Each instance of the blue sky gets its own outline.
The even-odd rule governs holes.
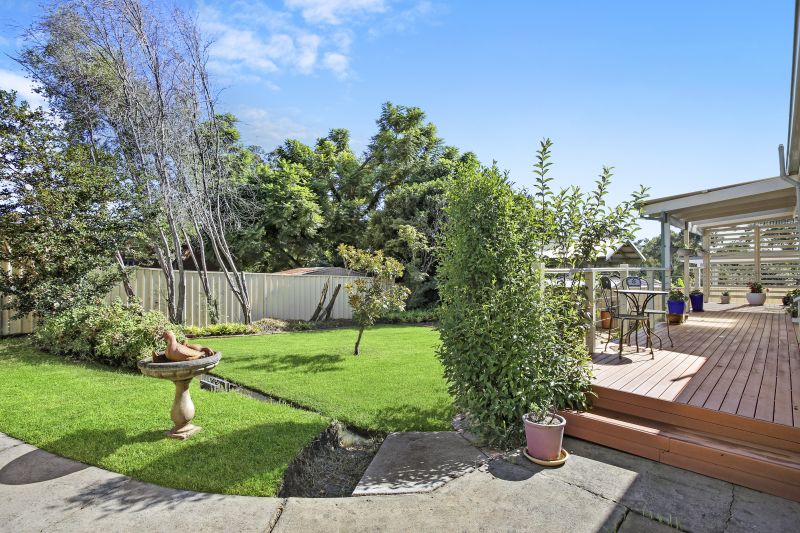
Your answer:
[[[476,152],[485,163],[495,160],[522,186],[531,185],[534,151],[540,139],[550,137],[555,142],[553,175],[558,185],[590,186],[603,164],[615,166],[613,200],[619,200],[643,182],[655,197],[777,175],[777,144],[786,142],[794,3],[789,0],[680,2],[616,1],[476,1],[324,0],[244,1],[180,0],[181,4],[196,11],[203,29],[215,39],[211,65],[221,92],[221,108],[239,115],[245,141],[271,149],[288,135],[309,142],[336,126],[350,129],[356,148],[363,148],[374,131],[379,108],[384,101],[422,107],[447,143]],[[38,15],[37,3],[0,1],[4,21],[0,30],[0,87],[25,89],[13,59],[22,29]],[[657,227],[645,224],[641,235],[655,235]]]

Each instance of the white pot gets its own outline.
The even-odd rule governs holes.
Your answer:
[[[720,297],[721,299],[721,304],[729,304],[730,302],[730,297],[729,295],[727,296],[724,295]]]
[[[748,303],[752,306],[759,306],[764,305],[767,297],[767,293],[759,293],[747,292],[746,296]]]

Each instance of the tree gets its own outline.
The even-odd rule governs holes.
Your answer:
[[[115,251],[130,237],[136,226],[115,177],[117,161],[112,155],[82,142],[71,141],[63,125],[56,122],[40,109],[32,110],[27,103],[16,104],[16,93],[0,90],[0,192],[0,262],[8,262],[13,269],[0,273],[0,292],[13,297],[11,304],[18,317],[33,312],[38,316],[48,316],[105,295],[121,279],[116,268]]]
[[[57,3],[28,31],[28,43],[20,61],[41,85],[53,108],[70,123],[73,135],[113,152],[119,160],[120,181],[126,183],[144,222],[146,239],[165,276],[170,320],[183,322],[186,286],[184,252],[187,246],[200,273],[209,301],[213,305],[205,272],[205,249],[208,245],[241,307],[246,321],[250,321],[250,301],[246,283],[227,242],[226,229],[236,225],[241,206],[236,183],[229,178],[229,118],[216,112],[216,102],[206,66],[208,45],[202,38],[193,19],[177,9],[169,11],[137,0],[67,0]]]
[[[320,224],[312,231],[306,231],[311,226],[304,227],[307,249],[316,250],[317,258],[307,258],[309,263],[328,264],[340,262],[334,253],[336,244],[343,243],[359,247],[382,248],[387,239],[397,239],[397,228],[403,223],[393,224],[394,215],[387,217],[372,230],[370,220],[386,209],[393,209],[389,204],[393,193],[404,188],[450,178],[460,156],[457,149],[443,146],[434,125],[425,121],[425,114],[418,108],[385,103],[377,121],[378,129],[362,157],[351,150],[349,131],[336,128],[312,147],[295,140],[288,140],[270,154],[269,161],[274,171],[283,172],[287,167],[302,177],[302,186],[311,192],[318,209]],[[407,207],[423,210],[434,205],[425,203],[428,195],[424,190],[415,191],[407,190],[407,198],[418,196],[422,201]],[[415,219],[413,224],[425,234],[423,220],[437,215],[420,212],[406,213],[402,217]],[[398,208],[403,201],[397,198],[392,201]]]
[[[373,253],[358,249],[352,246],[341,244],[338,248],[338,252],[343,259],[347,268],[367,274],[371,279],[359,278],[345,285],[348,295],[348,300],[353,310],[353,316],[359,325],[359,329],[353,355],[360,355],[360,344],[364,330],[374,324],[376,320],[388,312],[396,310],[400,311],[404,310],[404,303],[410,291],[406,287],[396,284],[395,280],[403,274],[403,268],[399,261],[386,256],[380,251]]]

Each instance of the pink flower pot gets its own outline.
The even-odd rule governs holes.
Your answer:
[[[555,461],[560,457],[566,420],[562,417],[558,415],[554,415],[553,425],[538,423],[531,420],[532,414],[526,414],[523,418],[524,423],[528,454],[534,458],[546,461]]]

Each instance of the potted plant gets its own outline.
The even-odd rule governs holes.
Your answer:
[[[550,408],[541,411],[537,410],[527,413],[523,417],[526,442],[525,455],[535,462],[546,465],[555,466],[566,461],[567,457],[566,453],[562,453],[563,436],[566,423],[565,418],[557,414],[554,409]]]
[[[750,292],[746,293],[746,298],[750,306],[760,306],[764,304],[766,300],[767,295],[764,288],[762,284],[758,282],[752,282],[748,284]]]
[[[723,291],[721,295],[721,299],[720,303],[723,304],[729,304],[730,302],[730,295],[729,291]]]
[[[789,291],[782,299],[782,303],[784,306],[788,306],[792,305],[792,303],[795,297],[800,296],[800,288],[796,288]]]
[[[693,289],[690,293],[689,297],[691,302],[691,308],[693,312],[702,312],[703,310],[704,296],[703,292],[698,289]]]
[[[670,290],[667,303],[668,309],[669,319],[671,323],[681,323],[686,309],[686,297],[684,294],[682,289],[678,288],[674,288]]]

